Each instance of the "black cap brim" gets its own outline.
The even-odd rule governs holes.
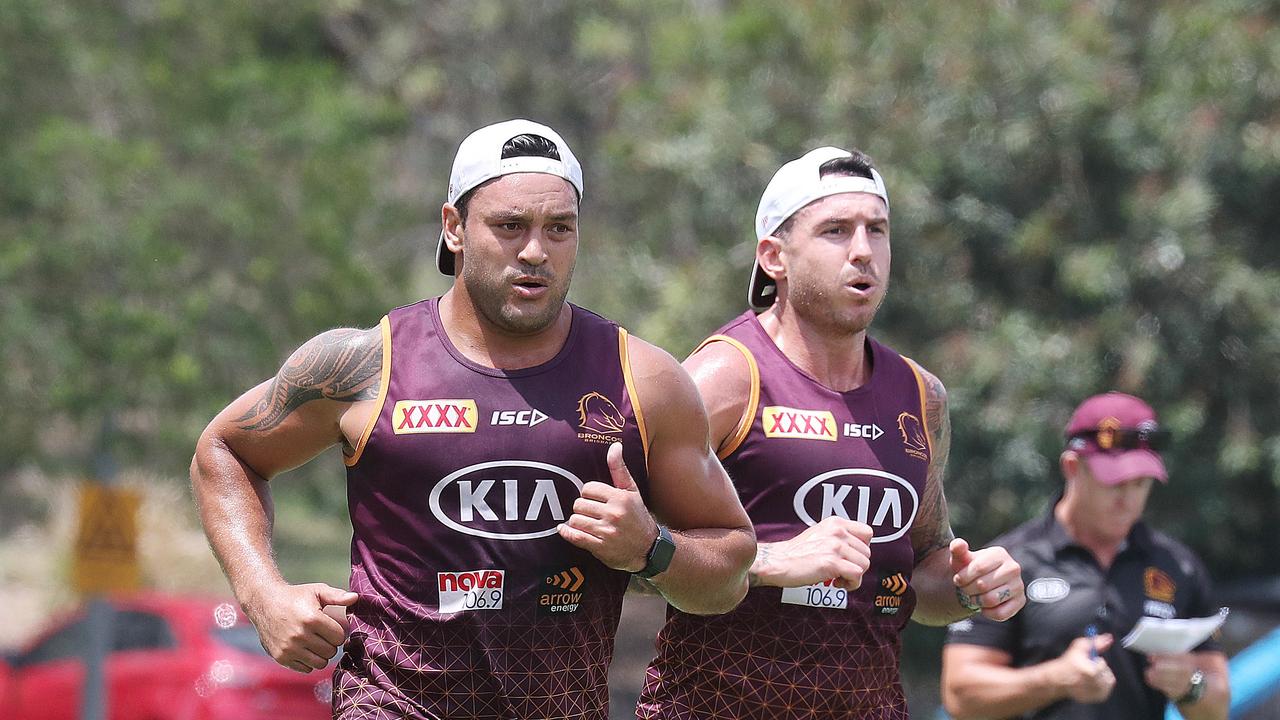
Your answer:
[[[750,307],[758,312],[766,310],[773,305],[776,298],[776,284],[773,278],[767,275],[757,262],[753,268],[750,280],[748,300]]]
[[[449,276],[454,276],[456,273],[456,261],[455,254],[447,248],[445,241],[443,229],[438,242],[436,254],[436,262],[438,270],[443,274]]]

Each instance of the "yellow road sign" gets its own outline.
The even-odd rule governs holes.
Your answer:
[[[92,483],[81,484],[79,496],[79,522],[72,567],[72,578],[75,588],[82,594],[123,592],[137,589],[140,585],[140,571],[137,555],[137,512],[140,505],[140,498],[138,492],[125,488],[118,488]]]

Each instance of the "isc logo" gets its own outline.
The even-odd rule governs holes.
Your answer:
[[[502,410],[494,411],[491,417],[491,426],[524,426],[533,427],[548,419],[547,415],[536,409],[516,410]]]
[[[440,400],[401,400],[396,402],[393,411],[393,429],[395,434],[448,433],[474,433],[476,429],[477,411],[475,401],[471,399],[444,399]]]
[[[877,425],[873,423],[869,424],[844,423],[843,428],[843,433],[845,437],[856,438],[864,438],[870,440],[875,440],[884,435],[884,431]]]

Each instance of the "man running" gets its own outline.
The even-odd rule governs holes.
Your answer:
[[[899,678],[900,634],[909,618],[936,626],[979,612],[998,621],[1014,615],[1025,601],[1019,568],[1002,547],[972,550],[951,531],[942,484],[950,440],[945,390],[935,376],[866,335],[888,287],[890,260],[888,196],[881,177],[865,154],[827,147],[783,165],[765,189],[756,218],[757,260],[750,287],[751,310],[729,323],[699,347],[686,363],[700,390],[710,416],[713,440],[761,540],[750,574],[752,588],[742,605],[729,614],[705,619],[671,608],[637,708],[640,718],[850,718],[880,720],[908,717]]]
[[[191,473],[206,533],[263,645],[279,663],[302,672],[323,668],[344,641],[344,627],[324,611],[329,606],[348,606],[349,635],[334,681],[334,718],[606,718],[607,674],[623,594],[631,573],[650,578],[672,604],[692,613],[724,612],[743,598],[754,542],[748,519],[709,444],[706,415],[691,379],[671,357],[599,316],[565,302],[578,246],[578,210],[583,187],[581,167],[561,137],[549,127],[517,119],[482,128],[462,142],[453,165],[437,255],[439,270],[456,278],[446,294],[391,311],[376,328],[325,331],[299,348],[276,375],[234,401],[211,422],[199,441]],[[268,480],[336,444],[344,449],[353,537],[350,590],[285,581],[271,556],[272,508]]]

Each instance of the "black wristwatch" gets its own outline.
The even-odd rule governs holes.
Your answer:
[[[1174,701],[1177,705],[1193,703],[1199,700],[1203,695],[1205,691],[1207,682],[1205,674],[1202,670],[1198,669],[1191,675],[1189,688],[1186,694]]]
[[[665,526],[658,524],[658,535],[653,542],[646,556],[646,565],[640,570],[634,573],[638,577],[648,579],[666,570],[669,566],[675,551],[676,545],[669,530]]]

